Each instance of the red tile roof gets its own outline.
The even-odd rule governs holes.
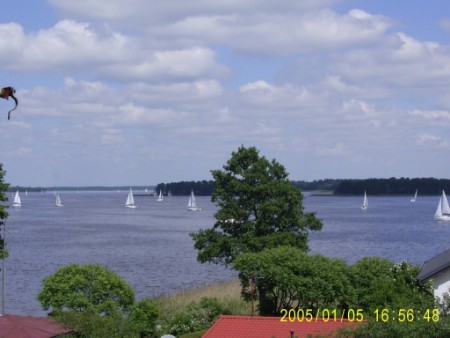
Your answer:
[[[47,338],[56,337],[61,334],[72,332],[72,330],[66,329],[60,324],[53,321],[47,318],[44,318],[8,314],[4,315],[0,315],[0,338]]]
[[[203,338],[287,338],[291,337],[291,330],[294,332],[293,335],[299,338],[307,337],[309,335],[314,337],[318,335],[324,336],[337,331],[344,326],[350,326],[355,327],[361,323],[355,322],[350,322],[345,319],[341,322],[340,317],[335,321],[331,319],[325,322],[320,319],[309,322],[304,321],[302,322],[281,322],[279,317],[262,317],[242,316],[222,315],[210,329],[204,334]]]

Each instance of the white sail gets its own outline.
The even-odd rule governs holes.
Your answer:
[[[436,220],[449,221],[450,221],[450,209],[447,198],[444,191],[443,191],[442,195],[440,198],[434,217]]]
[[[368,207],[368,200],[367,196],[366,191],[364,192],[363,205],[361,207],[362,210],[366,210]]]
[[[163,201],[163,196],[162,191],[161,189],[159,195],[157,199],[158,202]]]
[[[137,208],[138,206],[134,203],[134,199],[132,190],[130,187],[130,190],[128,194],[125,206],[128,208]]]
[[[18,207],[22,206],[21,205],[21,200],[19,195],[19,191],[16,191],[14,198],[13,205],[13,206]]]
[[[59,194],[56,194],[56,203],[55,201],[56,206],[61,207],[63,206],[61,202],[61,200]]]
[[[193,192],[193,190],[191,190],[191,194],[188,202],[188,206],[187,207],[189,211],[200,211],[201,209],[196,204],[195,196]]]
[[[450,207],[445,193],[443,190],[442,195],[442,202],[441,207],[443,215],[447,215],[450,216]]]
[[[418,189],[416,189],[415,194],[413,198],[412,200],[411,198],[411,202],[414,202],[412,203],[416,202],[418,191]]]

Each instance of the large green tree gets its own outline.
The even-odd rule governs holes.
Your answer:
[[[386,259],[377,257],[365,257],[350,267],[352,284],[355,290],[355,303],[351,305],[356,308],[362,308],[370,313],[377,309],[387,308],[392,309],[410,308],[414,309],[429,308],[434,308],[433,285],[429,282],[422,285],[417,283],[417,279],[420,269],[416,266],[412,266],[408,262],[394,263]]]
[[[350,282],[348,266],[340,259],[327,257],[320,255],[311,256],[296,248],[290,247],[279,247],[264,250],[258,253],[246,253],[237,258],[233,263],[233,267],[239,271],[239,276],[243,289],[243,294],[248,298],[253,287],[250,280],[255,282],[261,315],[280,315],[281,309],[310,309],[315,311],[320,308],[337,309],[347,309],[349,303],[353,297],[353,289]]]
[[[8,201],[6,194],[9,185],[4,182],[4,177],[6,173],[3,169],[3,165],[4,164],[0,163],[0,218],[0,259],[4,259],[4,258],[8,257],[8,253],[6,250],[6,245],[3,234],[4,232],[5,221],[8,217],[8,213],[6,209],[8,207],[3,203]]]
[[[259,151],[254,147],[246,148],[242,145],[231,157],[223,167],[223,170],[213,170],[212,174],[215,181],[215,189],[212,195],[212,200],[219,208],[215,215],[216,221],[212,228],[201,230],[191,235],[195,242],[195,248],[199,250],[198,257],[199,262],[210,262],[228,265],[241,254],[247,252],[258,252],[266,248],[288,245],[307,251],[308,230],[319,230],[323,227],[321,221],[315,217],[315,213],[305,213],[303,206],[303,196],[300,190],[289,181],[287,173],[283,165],[274,160],[270,161],[259,155]]]
[[[52,275],[45,278],[43,282],[44,286],[42,290],[37,297],[45,311],[52,307],[52,314],[57,315],[65,311],[81,312],[85,311],[89,311],[100,314],[109,314],[119,311],[128,311],[134,303],[135,294],[133,289],[118,275],[109,269],[98,264],[94,265],[89,264],[85,265],[74,264],[70,264],[59,269]]]

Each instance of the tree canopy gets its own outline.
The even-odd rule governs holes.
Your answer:
[[[118,275],[104,266],[87,264],[88,265],[70,264],[59,269],[52,275],[45,278],[43,282],[44,286],[42,291],[39,293],[38,298],[44,310],[52,309],[54,314],[66,311],[73,311],[78,312],[89,310],[99,314],[109,314],[117,310],[126,311],[133,305],[135,296],[133,289]]]
[[[309,309],[316,310],[320,308],[347,308],[353,297],[347,266],[341,259],[330,258],[320,255],[311,256],[296,248],[290,247],[268,248],[259,253],[246,253],[237,258],[233,263],[233,267],[238,270],[244,294],[248,298],[251,287],[249,279],[255,278],[261,315],[279,315],[282,309]]]
[[[215,186],[211,199],[219,208],[215,215],[216,221],[212,228],[189,234],[195,240],[195,248],[199,251],[197,259],[201,262],[212,262],[228,265],[239,255],[246,252],[259,252],[266,248],[287,245],[293,246],[306,251],[308,247],[307,243],[309,230],[319,230],[323,227],[321,221],[315,217],[315,213],[305,213],[303,206],[303,194],[288,179],[288,174],[283,166],[275,160],[270,161],[259,155],[259,151],[254,147],[246,148],[242,145],[231,157],[224,166],[222,170],[212,170]]]
[[[4,259],[4,258],[8,257],[8,253],[6,250],[6,245],[5,241],[3,237],[3,230],[5,225],[5,221],[8,217],[7,206],[3,203],[8,201],[6,194],[8,190],[8,184],[4,182],[4,177],[6,173],[3,169],[3,165],[4,164],[0,163],[0,203],[0,218],[0,259]]]
[[[373,316],[376,309],[431,309],[435,307],[431,284],[418,285],[416,281],[419,271],[418,267],[410,265],[406,261],[396,264],[386,259],[375,257],[366,257],[352,265],[348,266],[340,259],[326,257],[318,254],[314,255],[309,255],[294,247],[280,247],[267,249],[257,253],[246,253],[235,259],[232,265],[238,271],[242,286],[242,292],[248,301],[251,288],[250,280],[254,279],[256,286],[255,295],[259,297],[260,315],[279,315],[281,309],[307,309],[316,310],[322,308],[342,310],[349,309],[363,309],[367,316]]]

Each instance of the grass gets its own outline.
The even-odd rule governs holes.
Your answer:
[[[186,335],[181,335],[180,338],[202,338],[202,337],[206,332],[208,330],[205,330],[201,331],[192,333],[184,334]]]
[[[217,298],[220,303],[233,314],[238,315],[251,315],[251,304],[244,301],[241,297],[241,287],[238,279],[227,281],[214,283],[202,287],[189,289],[156,298],[155,301],[160,308],[160,318],[164,320],[164,318],[184,310],[191,302],[199,302],[203,297],[213,298]]]

